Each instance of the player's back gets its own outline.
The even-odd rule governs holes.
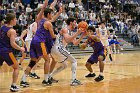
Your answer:
[[[48,29],[47,31],[44,27],[44,23],[47,21],[44,19],[42,19],[39,24],[38,27],[38,28],[35,35],[33,39],[34,42],[48,42],[52,41],[52,38],[50,33]]]

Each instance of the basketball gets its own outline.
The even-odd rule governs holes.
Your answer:
[[[87,29],[88,27],[88,26],[87,22],[83,21],[81,21],[80,23],[79,21],[78,28],[81,28],[84,33]]]

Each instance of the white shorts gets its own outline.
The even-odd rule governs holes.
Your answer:
[[[56,60],[54,61],[60,62],[71,61],[72,62],[77,60],[69,53],[71,52],[68,52],[65,48],[58,46],[56,46],[54,45],[51,50],[51,53],[52,57]]]
[[[102,39],[101,41],[104,47],[105,46],[109,46],[109,42],[107,38],[107,41],[106,39]]]

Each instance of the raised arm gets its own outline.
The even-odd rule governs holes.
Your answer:
[[[59,17],[63,10],[62,11],[62,7],[60,7],[59,10],[59,12],[55,13],[57,14],[53,16],[52,20],[49,21],[52,22],[57,21],[55,20]]]
[[[51,9],[55,9],[54,8],[57,2],[57,0],[54,0],[54,1],[50,6]]]
[[[45,1],[41,9],[41,10],[37,16],[37,17],[36,21],[39,22],[40,22],[41,18],[42,20],[42,16],[44,13],[44,11],[48,4],[48,0],[45,0]]]

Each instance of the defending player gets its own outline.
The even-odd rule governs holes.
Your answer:
[[[86,42],[80,45],[81,49],[85,49],[86,48],[88,44],[93,48],[94,52],[87,61],[86,65],[85,65],[87,69],[90,73],[84,77],[95,77],[96,75],[93,71],[92,66],[91,68],[92,64],[99,62],[100,73],[98,77],[94,78],[96,79],[94,80],[98,82],[104,79],[103,72],[104,68],[104,64],[103,62],[106,56],[106,50],[101,42],[100,38],[96,37],[98,36],[93,35],[95,32],[95,28],[93,26],[89,26],[87,30],[87,33],[88,39],[85,41]]]

